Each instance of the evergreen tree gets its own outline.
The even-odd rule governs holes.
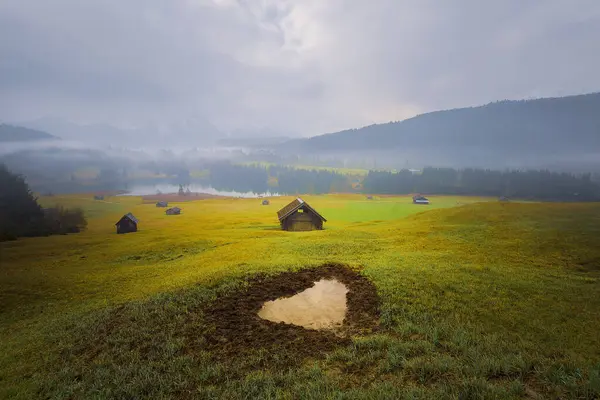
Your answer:
[[[33,195],[23,177],[12,173],[4,166],[4,165],[0,165],[0,240],[5,240],[12,239],[23,236],[35,236],[44,233],[44,214],[36,199]]]
[[[579,175],[546,171],[496,171],[480,169],[471,169],[457,170],[446,168],[426,168],[419,174],[414,174],[408,170],[404,170],[394,173],[387,171],[370,171],[363,183],[364,190],[368,193],[395,194],[421,193],[428,194],[467,195],[510,197],[554,201],[594,201],[600,199],[600,186],[592,180],[590,174]]]
[[[12,173],[5,166],[0,164],[0,241],[15,239],[19,237],[48,235],[57,233],[62,234],[78,232],[88,224],[81,209],[75,209],[71,210],[59,207],[43,210],[33,195],[23,177]]]

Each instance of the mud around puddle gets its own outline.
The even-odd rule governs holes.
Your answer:
[[[202,343],[188,343],[199,350],[208,350],[219,359],[237,363],[244,359],[246,354],[259,352],[265,355],[265,365],[273,365],[272,361],[276,359],[276,364],[294,364],[308,357],[317,357],[337,347],[351,343],[350,335],[370,333],[378,329],[379,311],[379,300],[374,285],[366,278],[348,267],[338,264],[326,264],[319,267],[293,272],[286,272],[273,276],[259,275],[249,279],[246,286],[239,291],[216,299],[203,313],[204,321],[209,327],[203,338]],[[334,280],[348,291],[345,295],[346,308],[341,325],[337,326],[335,331],[328,329],[309,329],[289,323],[269,321],[260,317],[259,313],[266,302],[275,301],[280,298],[288,298],[314,287],[315,282]]]

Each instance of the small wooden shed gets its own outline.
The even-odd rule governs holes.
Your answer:
[[[117,228],[117,233],[120,234],[133,232],[137,232],[138,220],[132,213],[127,213],[115,224]]]
[[[296,198],[296,199],[277,212],[280,223],[283,230],[292,231],[304,231],[319,230],[323,229],[323,222],[326,222],[326,219],[304,201],[300,198]]]
[[[179,215],[181,213],[181,209],[178,207],[174,207],[166,210],[166,215]]]
[[[270,203],[268,199],[264,199],[262,202],[262,205],[269,205]]]
[[[156,203],[156,207],[168,207],[168,202],[164,201],[159,201]]]
[[[425,205],[429,204],[429,199],[421,195],[417,195],[413,196],[413,204],[420,204]]]

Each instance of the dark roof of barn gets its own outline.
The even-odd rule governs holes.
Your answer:
[[[117,225],[124,219],[128,219],[135,223],[136,224],[138,224],[138,219],[135,217],[134,217],[132,213],[128,213],[124,215],[115,225]]]
[[[313,208],[306,203],[305,201],[300,198],[296,198],[296,199],[287,205],[277,212],[278,217],[281,222],[283,220],[301,208],[307,209],[319,217],[322,221],[326,222],[326,219],[321,215]]]

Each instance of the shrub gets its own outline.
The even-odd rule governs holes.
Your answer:
[[[87,220],[86,220],[82,209],[77,208],[73,209],[67,209],[57,205],[56,207],[44,209],[45,222],[45,226],[49,234],[57,234],[78,233],[87,226]]]

